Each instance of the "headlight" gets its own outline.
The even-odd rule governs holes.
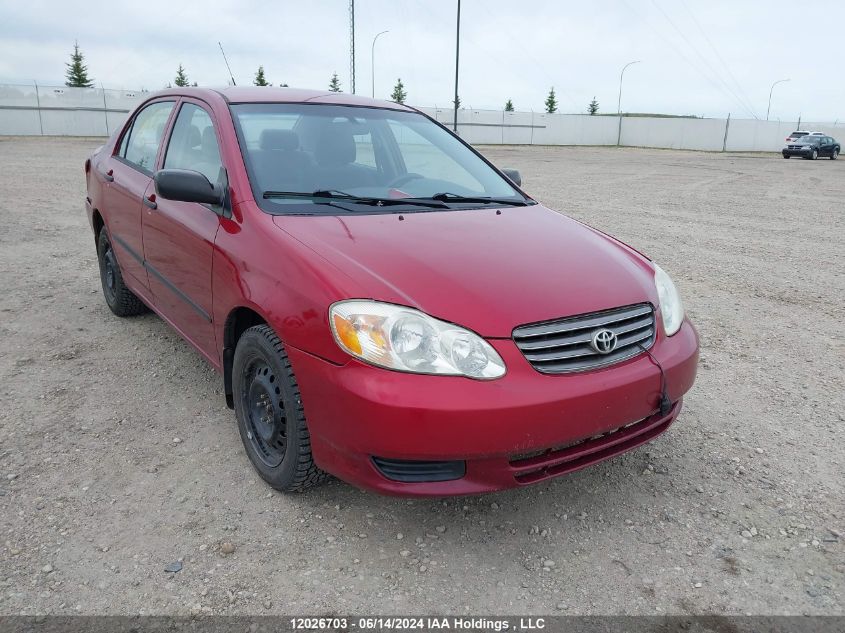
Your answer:
[[[415,309],[380,302],[360,300],[348,300],[332,304],[329,315],[332,331],[338,345],[349,354],[374,365],[404,372],[445,375],[456,375],[479,379],[494,379],[505,375],[505,363],[491,345],[474,333],[452,324],[435,319]]]
[[[681,326],[684,318],[684,308],[679,294],[669,275],[654,263],[655,282],[657,290],[661,314],[665,332],[667,336],[671,336],[677,332]]]

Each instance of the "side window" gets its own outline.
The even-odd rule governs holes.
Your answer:
[[[204,174],[212,184],[218,182],[222,165],[218,144],[211,118],[203,108],[190,103],[184,103],[180,109],[169,141],[163,167],[193,170]]]
[[[128,136],[125,151],[122,155],[126,160],[144,170],[151,171],[154,166],[157,153],[163,137],[167,121],[174,106],[174,102],[157,102],[148,106],[139,112],[135,118]]]

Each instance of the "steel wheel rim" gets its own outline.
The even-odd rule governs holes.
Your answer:
[[[245,418],[246,437],[254,453],[266,467],[275,468],[283,461],[287,448],[286,417],[281,397],[281,388],[273,370],[263,358],[254,358],[245,366],[241,379],[241,401]]]

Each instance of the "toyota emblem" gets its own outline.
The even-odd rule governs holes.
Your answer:
[[[616,348],[618,341],[616,334],[612,331],[606,328],[595,331],[592,336],[591,345],[595,351],[601,354],[609,354]]]

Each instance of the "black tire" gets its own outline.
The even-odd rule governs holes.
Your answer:
[[[834,149],[830,157],[831,160],[836,160],[838,157],[839,151],[838,149]]]
[[[103,227],[100,231],[97,242],[97,252],[103,295],[108,306],[115,315],[122,317],[136,316],[147,311],[147,306],[133,293],[126,287],[106,229]]]
[[[814,148],[810,156],[810,160],[816,160],[818,157],[818,151],[815,149]]]
[[[298,386],[283,345],[273,329],[265,324],[248,328],[238,340],[233,360],[232,379],[235,412],[242,441],[248,456],[261,477],[273,488],[286,492],[301,492],[324,481],[329,476],[319,469],[313,461],[310,439]]]
[[[783,158],[785,159],[789,159],[790,157],[789,155],[783,154]]]

